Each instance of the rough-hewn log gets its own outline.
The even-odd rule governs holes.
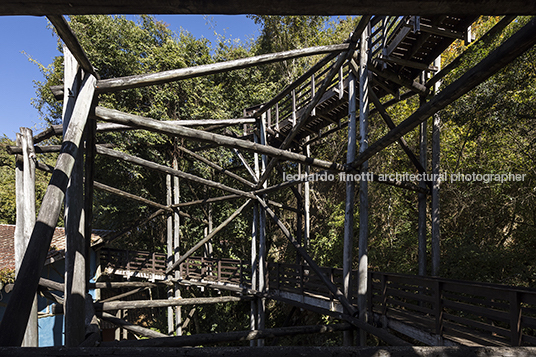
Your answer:
[[[103,300],[97,301],[101,303],[102,303],[114,301],[124,299],[122,298],[130,296],[147,289],[147,287],[139,287],[121,294],[116,295],[112,297]]]
[[[94,182],[94,188],[107,192],[112,193],[119,196],[140,202],[166,211],[171,212],[176,211],[172,207],[166,206],[150,200],[144,198],[112,187],[98,182]],[[199,221],[205,224],[209,223],[205,220],[196,218],[185,212],[179,211],[178,210],[178,214],[183,217]]]
[[[87,76],[83,82],[81,92],[75,106],[74,112],[64,140],[63,148],[60,154],[45,195],[42,201],[42,205],[34,228],[9,302],[0,325],[0,346],[20,346],[40,276],[61,209],[64,195],[74,163],[74,157],[79,149],[81,139],[89,111],[95,87],[95,77]]]
[[[536,19],[533,18],[530,22],[512,36],[504,43],[479,63],[417,110],[394,129],[375,142],[366,150],[358,156],[352,165],[352,167],[356,168],[373,156],[394,142],[413,129],[436,112],[444,108],[465,94],[497,72],[502,68],[536,44]]]
[[[318,334],[345,331],[353,328],[352,324],[346,323],[338,323],[340,324],[300,326],[296,326],[258,330],[237,331],[222,333],[199,334],[187,336],[169,337],[145,340],[113,342],[108,345],[140,347],[167,347],[202,346],[226,342],[243,341],[249,341],[257,339],[262,339],[305,334]]]
[[[293,50],[256,56],[213,64],[209,64],[192,67],[176,69],[162,72],[101,80],[97,81],[97,93],[102,93],[140,87],[155,85],[217,73],[277,62],[290,59],[327,53],[336,52],[340,52],[348,49],[349,44],[339,44],[337,45],[319,46]],[[62,94],[60,87],[51,87],[56,98],[60,98]]]
[[[47,15],[47,17],[54,26],[58,34],[70,51],[80,66],[85,72],[94,75],[97,79],[101,79],[91,64],[86,54],[80,44],[76,36],[65,19],[62,15]]]
[[[194,348],[148,347],[124,347],[118,346],[113,347],[72,348],[68,349],[63,347],[31,348],[24,349],[10,347],[0,348],[0,355],[7,357],[25,357],[29,355],[46,357],[69,356],[92,357],[97,356],[110,357],[117,356],[136,357],[159,356],[190,357],[271,357],[275,356],[284,357],[306,356],[311,357],[377,357],[381,356],[398,357],[434,357],[438,356],[461,357],[500,357],[509,356],[518,357],[536,355],[536,347],[468,347],[462,346],[454,347],[436,346],[432,347],[426,346],[388,346],[357,348],[351,347],[286,346],[282,347],[268,346],[263,348],[253,347],[216,347]]]
[[[121,327],[138,335],[139,335],[151,338],[168,338],[168,336],[162,333],[146,328],[136,325],[110,314],[103,311],[98,313],[98,316],[102,319],[113,324]]]
[[[100,302],[94,304],[96,311],[105,311],[123,309],[151,308],[155,308],[173,306],[198,305],[242,301],[247,301],[253,298],[249,296],[220,296],[222,297],[184,298],[175,299],[177,298],[156,300],[144,300],[122,301],[116,301],[100,303]]]
[[[166,274],[168,274],[176,268],[189,257],[198,249],[202,247],[206,243],[210,241],[214,236],[226,226],[244,210],[252,202],[249,198],[245,203],[234,212],[223,222],[205,237],[196,244],[190,250],[185,253],[170,266],[166,270]]]
[[[344,171],[343,165],[316,159],[284,150],[274,148],[266,145],[262,145],[226,136],[184,127],[171,125],[166,122],[130,114],[98,106],[95,110],[95,118],[101,120],[134,126],[161,133],[188,138],[196,141],[211,142],[216,143],[222,146],[233,148],[238,148],[267,155],[285,160],[304,163],[324,169],[330,169],[340,171]]]
[[[47,288],[53,290],[63,292],[64,290],[64,284],[62,283],[57,282],[44,278],[40,278],[39,281],[39,285]]]
[[[209,180],[178,170],[143,159],[124,153],[114,150],[98,147],[97,148],[97,152],[98,154],[125,161],[151,169],[160,172],[172,175],[210,187],[216,188],[228,192],[240,195],[246,197],[253,198],[252,194],[241,190],[232,188],[223,184]]]
[[[403,0],[364,0],[357,2],[349,0],[338,1],[334,3],[328,3],[319,0],[307,1],[302,0],[292,1],[275,0],[269,3],[258,0],[248,1],[244,0],[224,1],[211,0],[200,3],[194,0],[177,0],[149,2],[145,1],[132,1],[128,3],[118,0],[93,0],[89,1],[75,0],[57,0],[53,2],[46,0],[35,0],[23,3],[13,0],[6,0],[1,9],[0,15],[94,14],[251,14],[278,15],[353,15],[358,14],[381,15],[442,15],[447,14],[460,16],[465,14],[480,15],[492,15],[515,14],[527,15],[536,14],[536,7],[534,3],[521,0],[504,1],[496,0],[482,0],[477,2],[469,0],[431,0],[425,1]]]

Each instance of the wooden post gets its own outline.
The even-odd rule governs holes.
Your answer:
[[[368,283],[367,285],[368,271],[368,181],[361,179],[360,184],[359,229],[359,247],[358,270],[358,303],[359,319],[365,323],[367,320],[366,302]],[[370,29],[370,23],[361,34],[360,48],[359,79],[360,90],[359,96],[360,150],[360,154],[364,152],[368,147],[368,82],[369,78],[367,68],[369,53]],[[366,346],[366,334],[365,330],[360,330],[360,346]],[[368,160],[361,165],[361,172],[368,172]]]
[[[259,206],[259,249],[258,272],[258,277],[259,283],[258,288],[261,293],[267,293],[266,275],[267,271],[266,252],[266,212],[263,206]],[[258,298],[258,321],[257,328],[261,330],[265,328],[265,297]],[[259,131],[260,136],[259,139],[261,145],[266,146],[267,144],[266,131],[266,114],[263,114],[258,121]],[[260,164],[260,173],[257,177],[261,177],[265,172],[267,164],[267,156],[262,153]],[[259,347],[264,346],[264,339],[259,339],[257,343]],[[268,181],[266,179],[263,183],[262,187],[267,188]]]
[[[78,151],[95,89],[95,77],[88,75],[83,81],[81,91],[73,110],[68,130],[64,137],[64,142],[48,187],[43,199],[40,211],[18,274],[18,278],[15,284],[7,307],[0,325],[0,346],[20,346],[22,342],[33,301],[34,294],[37,289],[42,268],[44,265],[61,208],[65,190],[74,165],[74,157]]]
[[[440,170],[440,133],[441,119],[437,111],[433,116],[432,141],[432,172],[434,179],[432,189],[432,249],[432,276],[439,276],[440,258],[440,182],[439,178]],[[441,65],[441,57],[437,57],[435,64],[439,68]],[[435,83],[435,93],[439,91],[440,82]]]
[[[343,252],[343,292],[346,298],[351,300],[351,279],[353,256],[353,235],[354,213],[355,181],[354,180],[345,182],[346,188],[345,213]],[[355,75],[352,71],[349,75],[348,93],[349,97],[349,114],[348,133],[347,156],[347,164],[352,163],[355,158],[357,145],[356,140],[357,135],[356,124],[356,79]],[[343,333],[344,340],[343,343],[346,347],[353,345],[353,331],[349,330]]]
[[[66,240],[65,273],[65,343],[67,347],[74,347],[79,345],[85,340],[85,323],[86,271],[86,264],[85,219],[83,199],[83,154],[84,150],[79,149],[75,157],[75,162],[65,196],[65,226]],[[63,133],[66,133],[72,117],[75,104],[79,95],[80,80],[78,64],[69,50],[64,45],[64,74],[65,78],[64,101],[65,105],[63,113]]]
[[[306,249],[309,245],[310,237],[311,224],[310,217],[310,190],[311,190],[309,181],[305,181],[304,184],[304,240],[303,244]],[[305,155],[310,155],[310,145],[305,145]],[[310,166],[305,164],[305,172],[308,176],[310,173]],[[307,137],[307,141],[310,139]]]
[[[180,260],[180,221],[179,208],[175,208],[173,218],[174,222],[173,237],[173,251],[174,255],[173,260],[174,262]],[[175,327],[177,336],[182,336],[182,308],[178,305],[175,309]],[[177,176],[173,176],[173,204],[178,204],[180,201],[180,192],[179,179]],[[175,292],[175,298],[181,298],[180,284],[176,283],[174,286]],[[173,158],[172,167],[178,171],[178,160],[176,151]],[[175,270],[175,278],[177,279],[181,278],[180,270]],[[177,148],[178,144],[177,139],[175,139],[174,144]]]
[[[257,290],[258,281],[257,274],[258,261],[257,252],[258,228],[258,220],[259,204],[254,202],[253,212],[252,227],[251,252],[251,290]],[[257,301],[251,301],[250,314],[250,330],[252,331],[257,329]],[[256,341],[252,340],[250,342],[250,346],[253,347],[256,345]]]
[[[14,239],[15,253],[15,271],[17,277],[35,222],[35,155],[33,147],[33,140],[32,131],[27,128],[20,128],[21,134],[17,134],[17,144],[22,146],[22,156],[17,155],[16,160],[16,208],[17,210],[15,235]],[[22,345],[24,347],[38,347],[38,341],[37,299],[34,298],[31,311],[26,328]]]
[[[173,263],[174,254],[173,250],[174,246],[173,235],[173,215],[168,215],[166,220],[166,224],[167,252],[167,266],[171,267]],[[173,335],[174,331],[174,308],[171,306],[167,306],[167,315],[168,335]],[[172,190],[171,175],[167,173],[166,178],[166,202],[169,207],[172,203],[173,195]],[[167,289],[167,295],[168,299],[174,299],[174,287],[170,285]],[[172,277],[168,275],[168,279]]]
[[[426,227],[427,207],[427,195],[423,193],[419,193],[418,196],[418,275],[426,275],[426,261],[427,231]],[[420,125],[420,163],[426,173],[427,165],[427,146],[428,142],[427,135],[427,121],[423,121]],[[420,98],[420,106],[426,104],[426,97],[422,96]],[[426,188],[426,184],[424,180],[419,181],[419,187]],[[423,71],[421,82],[422,84],[424,81],[424,73]]]

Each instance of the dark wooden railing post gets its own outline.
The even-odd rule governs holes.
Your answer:
[[[151,260],[152,258],[152,273],[155,274],[156,274],[157,270],[156,272],[156,254],[154,251],[152,254]]]
[[[126,253],[126,270],[130,270],[130,251],[127,250]]]
[[[372,286],[373,288],[372,279],[372,274],[369,270],[368,274],[367,285],[368,285],[367,290],[367,306],[368,312],[372,317],[373,306],[373,302],[372,297],[373,299]]]
[[[442,336],[443,328],[443,319],[442,296],[442,282],[436,279],[435,284],[435,299],[434,303],[435,325],[435,331],[438,336]]]
[[[521,324],[521,312],[520,299],[519,292],[515,291],[510,291],[510,296],[509,300],[510,306],[510,318],[511,340],[511,346],[520,346],[521,342],[522,335]]]
[[[381,314],[386,316],[387,310],[387,291],[386,293],[387,287],[387,277],[385,274],[381,273],[381,288],[382,306]]]
[[[303,265],[299,265],[299,270],[300,288],[300,292],[303,297],[304,294],[304,270]]]

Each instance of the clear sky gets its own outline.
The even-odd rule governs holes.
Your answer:
[[[3,51],[0,55],[0,75],[2,86],[0,93],[0,135],[5,135],[13,139],[21,126],[33,128],[35,134],[42,130],[44,124],[40,121],[38,112],[31,104],[31,99],[36,97],[33,81],[45,80],[38,66],[30,61],[29,56],[45,66],[50,64],[55,56],[59,55],[57,40],[51,29],[47,28],[48,22],[45,17],[19,16],[0,16],[0,47]],[[159,15],[155,17],[169,24],[170,29],[179,32],[181,28],[188,31],[196,38],[204,37],[211,41],[213,47],[218,43],[215,33],[222,34],[227,38],[238,39],[245,41],[258,36],[258,29],[252,20],[243,15]]]

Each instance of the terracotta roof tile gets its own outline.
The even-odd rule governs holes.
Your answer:
[[[0,224],[0,270],[5,268],[14,269],[15,267],[14,242],[15,225]],[[63,259],[65,250],[65,229],[61,227],[56,227],[51,243],[50,249],[47,256],[47,263],[61,259]],[[110,231],[104,230],[94,230],[92,236],[92,242],[96,241]]]

